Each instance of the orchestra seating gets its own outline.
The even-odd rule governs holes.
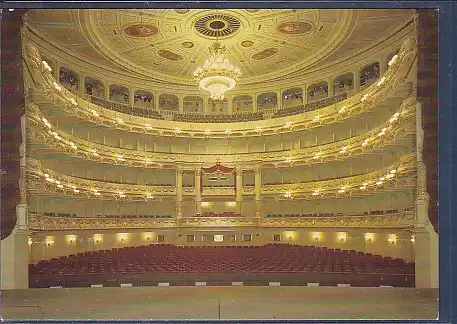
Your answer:
[[[62,282],[69,286],[83,282],[90,283],[95,277],[98,281],[117,280],[124,278],[142,278],[142,285],[148,280],[161,280],[154,277],[167,274],[174,274],[174,279],[181,278],[212,278],[219,281],[225,278],[247,280],[255,280],[261,273],[263,278],[280,278],[286,282],[288,273],[298,280],[321,280],[329,284],[337,282],[360,286],[385,285],[406,286],[414,284],[414,263],[408,263],[403,260],[350,250],[332,249],[324,247],[291,245],[287,244],[269,244],[262,246],[177,246],[165,244],[152,244],[147,246],[116,248],[109,250],[90,251],[42,261],[29,265],[30,287],[41,287]]]

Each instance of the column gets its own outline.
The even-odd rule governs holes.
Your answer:
[[[302,87],[302,98],[303,96],[302,101],[305,106],[307,103],[308,94],[307,91],[307,85],[306,85]]]
[[[414,230],[415,240],[414,244],[415,258],[415,284],[416,288],[439,288],[439,282],[438,277],[439,273],[439,264],[438,235],[430,222],[428,214],[429,199],[429,195],[426,189],[426,167],[423,161],[423,146],[424,134],[422,126],[421,109],[421,103],[416,103],[416,140],[417,162],[417,182],[415,210]]]
[[[201,215],[201,169],[199,168],[195,170],[195,182],[194,180],[195,186],[195,195],[196,209],[196,213],[197,215]]]
[[[177,166],[176,173],[176,214],[177,218],[182,218],[182,206],[183,188],[182,184],[183,180],[183,171],[181,166]]]
[[[11,234],[7,237],[1,240],[0,248],[1,250],[1,283],[0,287],[2,290],[7,289],[28,289],[28,271],[29,255],[28,236],[29,234],[26,221],[28,210],[28,205],[20,203],[16,208],[17,218],[17,223]]]
[[[380,77],[382,78],[387,69],[386,55],[381,55],[381,56],[377,58],[378,63],[379,61],[380,71]]]
[[[53,71],[52,72],[55,79],[58,84],[59,82],[60,68],[61,64],[60,63],[56,61],[55,63],[55,67]]]
[[[254,94],[253,99],[253,112],[257,112],[258,111],[257,108],[257,94]]]
[[[229,95],[227,96],[228,104],[228,114],[231,115],[233,114],[233,95]]]
[[[79,75],[79,86],[78,84],[79,88],[78,91],[81,96],[84,96],[82,95],[86,92],[85,91],[84,83],[85,75],[81,73]]]
[[[256,214],[256,218],[260,218],[261,216],[261,168],[259,167],[255,169],[255,194]]]
[[[282,92],[281,90],[277,90],[276,92],[277,100],[276,108],[279,109],[282,107],[282,98],[281,94]]]
[[[134,105],[134,90],[133,88],[129,88],[129,104],[132,108]]]
[[[178,112],[181,114],[183,114],[183,108],[184,96],[181,94],[179,94],[179,101]]]
[[[354,76],[354,93],[356,93],[360,91],[360,80],[358,70],[358,68],[354,68],[352,72]]]
[[[106,80],[104,83],[105,98],[104,99],[108,101],[110,99],[109,96],[109,91],[110,85]]]
[[[156,111],[160,109],[159,101],[160,95],[160,93],[156,92],[154,94],[154,108]]]
[[[236,211],[237,213],[241,214],[242,195],[243,189],[242,171],[240,166],[237,166],[236,169],[236,187],[237,185],[236,192]]]
[[[333,78],[329,78],[328,80],[327,78],[328,92],[328,96],[329,98],[333,96],[334,95]]]
[[[203,112],[205,115],[208,114],[208,103],[209,97],[208,95],[204,95],[203,100]]]

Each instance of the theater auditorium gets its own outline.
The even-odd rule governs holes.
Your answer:
[[[435,10],[383,9],[180,9],[58,9],[2,10],[2,72],[10,76],[8,90],[2,92],[2,120],[10,125],[2,142],[2,153],[8,160],[8,168],[2,171],[2,190],[8,189],[2,213],[1,279],[3,318],[16,319],[287,319],[295,318],[435,319],[438,314],[437,109],[437,18]]]

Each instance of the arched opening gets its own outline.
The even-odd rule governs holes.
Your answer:
[[[213,114],[227,114],[228,112],[228,99],[226,98],[225,97],[222,101],[218,100],[214,100],[210,98],[208,100],[208,113]]]
[[[303,93],[302,89],[297,87],[297,88],[288,89],[283,92],[282,97],[282,107],[288,107],[302,105],[303,103]]]
[[[62,66],[61,68],[60,66],[59,77],[59,83],[63,85],[66,88],[71,91],[79,91],[79,85],[80,79],[79,74],[72,70],[66,67]]]
[[[114,84],[110,86],[109,91],[109,100],[115,102],[127,105],[129,104],[129,89],[124,86]]]
[[[179,112],[179,100],[177,96],[176,95],[168,94],[161,94],[159,97],[159,106],[161,110],[166,110]]]
[[[153,109],[154,101],[154,96],[151,92],[142,90],[136,90],[134,93],[134,106],[137,107],[145,108],[149,109]]]
[[[367,86],[371,84],[380,77],[380,67],[379,62],[375,62],[366,66],[362,69],[361,70],[359,74],[360,86],[363,87]]]
[[[253,110],[253,103],[252,96],[248,95],[238,95],[233,98],[232,107],[233,113],[235,114],[239,113],[252,112]]]
[[[308,102],[311,102],[323,99],[328,97],[328,83],[325,81],[321,81],[323,82],[318,82],[310,85],[308,88]]]
[[[352,73],[347,73],[336,77],[333,82],[333,86],[334,94],[336,95],[344,93],[348,91],[353,90],[354,77]]]
[[[278,101],[277,94],[274,92],[268,92],[270,93],[266,93],[260,94],[257,98],[257,108],[258,110],[262,110],[273,109],[278,107]]]
[[[203,98],[202,98],[198,96],[185,96],[183,100],[183,112],[186,113],[202,113],[203,111]]]
[[[84,90],[87,95],[93,96],[98,98],[105,99],[105,87],[102,81],[89,76],[86,76],[84,80]]]

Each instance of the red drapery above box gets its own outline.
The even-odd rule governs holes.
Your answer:
[[[213,166],[208,168],[201,168],[200,181],[200,190],[202,193],[203,187],[203,173],[210,174],[218,173],[229,174],[233,174],[234,178],[234,186],[235,192],[237,187],[236,180],[236,170],[237,169],[224,166],[219,163],[217,163]]]

